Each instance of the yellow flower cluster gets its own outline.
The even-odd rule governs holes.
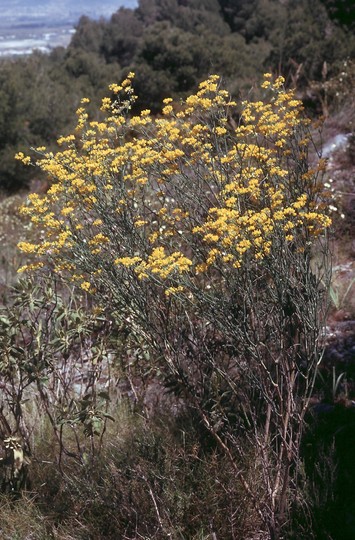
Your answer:
[[[169,98],[164,100],[161,116],[153,117],[148,109],[135,116],[129,114],[135,99],[131,73],[122,83],[109,85],[112,97],[103,98],[101,108],[107,116],[100,122],[89,120],[85,107],[88,102],[84,97],[77,112],[78,118],[75,134],[59,138],[60,151],[54,154],[41,148],[37,165],[52,178],[53,184],[44,196],[32,194],[22,210],[42,232],[40,242],[22,242],[19,246],[23,252],[34,255],[43,264],[49,259],[53,259],[56,268],[69,272],[84,290],[91,290],[91,278],[97,275],[98,256],[105,258],[105,267],[131,273],[140,279],[152,279],[166,285],[167,296],[182,292],[179,280],[205,272],[213,265],[220,264],[239,269],[247,259],[262,260],[272,252],[274,238],[282,238],[285,243],[319,234],[330,225],[330,219],[323,211],[318,177],[321,168],[310,171],[307,166],[308,125],[302,114],[302,107],[292,91],[285,91],[281,77],[273,81],[268,73],[262,86],[266,93],[265,100],[243,102],[239,124],[236,128],[229,121],[236,106],[225,90],[221,89],[219,77],[213,76],[201,83],[197,92],[178,105]],[[31,159],[19,153],[16,158],[29,165]]]
[[[139,279],[147,278],[150,273],[159,277],[164,280],[171,276],[175,273],[179,274],[187,272],[192,265],[192,261],[180,252],[175,252],[170,255],[167,254],[164,247],[159,247],[154,249],[148,257],[147,261],[142,261],[140,265],[136,269]]]
[[[22,153],[24,152],[19,152],[15,155],[15,159],[21,161],[23,164],[28,165],[31,163],[31,158],[28,156],[26,156]]]

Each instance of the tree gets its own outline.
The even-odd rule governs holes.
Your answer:
[[[136,87],[140,98],[137,103],[141,107],[149,107],[155,112],[159,110],[161,100],[170,95],[175,98],[185,97],[187,92],[197,88],[198,82],[207,76],[212,71],[223,76],[226,82],[233,85],[236,93],[243,87],[250,87],[256,73],[261,71],[262,64],[268,51],[254,50],[253,46],[247,47],[244,38],[238,34],[227,33],[223,35],[214,34],[205,27],[201,26],[198,32],[190,32],[184,31],[165,21],[153,25],[146,31],[142,39],[133,67],[137,75]]]
[[[107,62],[117,61],[122,67],[130,65],[133,61],[143,34],[143,24],[132,10],[121,8],[118,12],[112,15],[110,24],[106,26],[102,40],[101,51]]]
[[[355,24],[355,9],[354,5],[346,0],[322,0],[322,2],[325,6],[330,15],[330,17],[339,23],[352,29]]]
[[[71,41],[70,46],[71,47],[84,49],[85,51],[90,52],[99,53],[103,34],[105,26],[105,22],[102,20],[98,21],[94,21],[84,15],[80,18],[75,30],[76,30]]]
[[[274,65],[278,65],[281,72],[286,76],[294,70],[295,64],[302,67],[299,80],[299,85],[304,87],[312,80],[321,80],[324,60],[336,70],[341,62],[348,56],[353,56],[355,43],[350,35],[346,36],[342,29],[333,23],[329,17],[321,1],[315,0],[304,0],[300,3],[291,0],[286,5],[286,17],[284,23],[284,31],[279,37],[278,42],[274,41],[269,60]]]

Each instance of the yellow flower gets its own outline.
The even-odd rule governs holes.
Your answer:
[[[93,237],[89,242],[89,244],[94,246],[96,245],[105,244],[110,242],[110,239],[102,233],[99,233]]]
[[[19,242],[17,245],[17,246],[20,250],[21,251],[25,253],[35,253],[37,250],[37,246],[34,244],[27,242]]]
[[[102,99],[102,101],[101,110],[104,111],[110,110],[110,109],[112,105],[111,99],[107,97],[106,97]]]
[[[80,284],[81,289],[82,289],[87,292],[90,291],[91,285],[88,281],[85,281]]]
[[[31,163],[31,158],[28,156],[26,156],[22,153],[24,152],[19,152],[15,155],[15,159],[21,161],[23,164],[28,165]]]
[[[170,105],[165,106],[162,110],[162,113],[165,115],[170,115],[173,111],[173,107]]]
[[[168,297],[172,295],[175,295],[179,293],[184,291],[184,287],[182,286],[177,286],[173,287],[169,287],[169,288],[165,290],[165,295]]]
[[[117,84],[114,83],[109,85],[109,89],[114,93],[117,94],[121,91],[123,87]]]
[[[218,127],[215,128],[215,133],[220,136],[222,136],[226,134],[227,132],[226,128],[218,126]]]

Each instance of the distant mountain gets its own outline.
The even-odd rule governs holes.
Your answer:
[[[33,50],[39,50],[43,52],[48,52],[56,46],[67,46],[74,32],[73,28],[83,14],[93,19],[103,17],[108,18],[121,7],[133,8],[137,7],[137,0],[14,0],[0,0],[0,58],[12,56],[21,56],[31,54]]]
[[[1,14],[0,27],[4,27],[15,26],[24,22],[33,23],[45,21],[58,22],[68,22],[75,23],[81,15],[85,14],[92,18],[108,17],[122,6],[132,8],[137,7],[137,0],[76,0],[74,3],[73,0],[0,0],[0,10]]]

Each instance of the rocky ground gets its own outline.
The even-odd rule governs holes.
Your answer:
[[[325,122],[323,133],[323,155],[327,160],[327,168],[325,184],[332,192],[334,196],[334,237],[332,241],[332,281],[330,293],[330,307],[327,324],[327,345],[322,365],[321,371],[327,379],[331,379],[331,396],[333,400],[344,400],[349,405],[355,405],[355,271],[355,121],[354,98],[350,96],[343,106]],[[341,377],[337,386],[338,377]]]

